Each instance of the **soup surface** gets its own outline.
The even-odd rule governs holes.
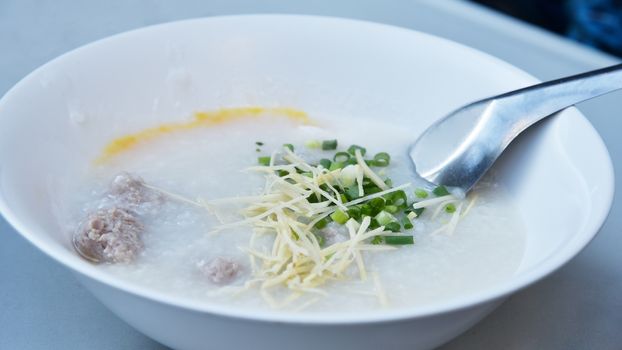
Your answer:
[[[429,207],[416,218],[412,217],[412,229],[402,229],[399,235],[413,235],[415,244],[393,246],[391,250],[363,251],[361,255],[367,275],[362,279],[355,263],[348,267],[344,278],[327,281],[313,290],[300,293],[279,285],[266,289],[253,282],[257,276],[248,249],[253,225],[234,225],[218,230],[223,225],[245,220],[240,211],[250,203],[236,200],[208,208],[196,203],[209,203],[220,198],[243,197],[260,194],[266,186],[265,175],[246,169],[258,166],[258,157],[268,157],[276,150],[283,154],[283,144],[292,144],[296,154],[310,164],[328,158],[354,144],[364,146],[369,154],[385,152],[392,156],[389,166],[373,169],[386,178],[390,178],[394,186],[411,184],[403,189],[410,201],[425,200],[414,195],[415,190],[424,186],[413,174],[407,150],[414,137],[405,128],[385,122],[348,118],[326,118],[313,115],[313,121],[267,113],[261,117],[233,118],[195,127],[166,128],[138,134],[112,147],[94,164],[89,164],[84,177],[72,188],[67,220],[75,232],[89,214],[112,205],[107,197],[112,179],[122,171],[139,177],[162,199],[135,209],[145,229],[141,234],[142,248],[130,262],[101,263],[97,267],[121,279],[178,297],[209,303],[226,303],[233,307],[265,309],[274,308],[289,312],[356,311],[424,305],[470,294],[510,278],[519,267],[524,249],[524,232],[519,214],[504,189],[491,178],[486,179],[465,200],[451,202],[453,209],[459,204],[461,211],[455,230],[446,229],[454,214],[443,202],[441,208]],[[321,232],[328,237],[322,246],[330,246],[332,237],[347,233],[343,225],[331,221]],[[274,242],[274,235],[262,234],[257,237],[253,249],[268,254]],[[322,150],[314,140],[338,140],[337,150]],[[219,275],[207,269],[216,262],[230,263]]]

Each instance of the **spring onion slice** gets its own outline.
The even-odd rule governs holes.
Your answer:
[[[370,178],[373,183],[381,189],[387,191],[389,187],[379,176],[372,171],[366,163],[362,156],[360,149],[355,149],[355,155],[358,165],[362,168],[365,175]]]
[[[347,152],[352,155],[355,155],[355,152],[357,149],[360,150],[362,156],[365,156],[366,152],[366,149],[363,147],[356,145],[352,145],[348,148]]]
[[[408,235],[397,235],[393,236],[384,236],[384,240],[386,244],[393,245],[403,245],[414,244],[414,240],[413,236]]]
[[[337,147],[337,140],[326,140],[322,142],[322,147],[321,145],[322,150],[335,150]]]
[[[456,211],[456,207],[455,204],[451,203],[450,203],[445,206],[444,205],[444,210],[448,213],[454,213]]]
[[[348,162],[351,157],[349,153],[345,152],[338,152],[334,155],[333,160],[334,162],[343,163]]]
[[[460,218],[460,216],[464,202],[460,202],[457,207],[455,211],[452,215],[452,217],[448,225],[447,231],[446,229],[447,234],[452,235],[454,232],[457,225],[458,221]]]
[[[435,189],[431,192],[438,197],[449,195],[450,193],[445,186],[441,185],[434,188]]]
[[[431,217],[431,219],[436,219],[440,213],[446,209],[450,205],[454,206],[454,210],[455,212],[455,207],[454,203],[458,202],[458,200],[456,199],[452,199],[441,202],[437,205]]]
[[[428,193],[428,192],[423,189],[419,188],[418,188],[416,189],[415,189],[414,193],[416,197],[423,199],[427,198],[429,194]]]
[[[374,156],[373,163],[376,166],[381,167],[385,167],[389,165],[391,159],[389,154],[385,152],[380,152]]]
[[[321,148],[322,144],[319,140],[310,140],[304,143],[307,148],[313,149],[317,149]]]

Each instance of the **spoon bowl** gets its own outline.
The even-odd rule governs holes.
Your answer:
[[[455,188],[462,193],[467,193],[489,169],[512,141],[522,132],[539,121],[559,111],[575,104],[622,88],[622,64],[613,66],[543,83],[484,99],[467,105],[456,110],[430,126],[410,148],[410,156],[415,166],[415,170],[419,176],[435,185],[443,185]]]

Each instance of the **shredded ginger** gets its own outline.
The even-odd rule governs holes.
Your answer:
[[[241,248],[249,255],[253,278],[245,284],[244,290],[258,285],[262,296],[272,307],[283,307],[306,293],[316,294],[313,301],[327,294],[323,287],[330,281],[345,280],[357,276],[362,281],[367,280],[370,273],[364,263],[363,253],[394,250],[396,246],[376,244],[379,238],[397,235],[383,226],[371,228],[372,216],[363,216],[357,220],[350,218],[343,224],[347,230],[347,239],[324,246],[324,239],[314,227],[337,211],[347,212],[349,208],[409,188],[409,183],[394,187],[388,186],[379,174],[375,173],[366,163],[360,151],[356,150],[354,155],[355,163],[335,170],[329,170],[320,165],[310,165],[290,148],[284,147],[282,153],[273,152],[267,165],[251,167],[247,170],[265,175],[265,185],[262,193],[250,197],[228,198],[202,202],[208,210],[223,203],[239,202],[247,206],[241,211],[245,218],[239,221],[220,225],[216,231],[250,224],[253,228],[248,247]],[[408,207],[415,210],[430,207],[437,207],[437,213],[448,203],[458,202],[458,208],[448,223],[436,231],[452,234],[458,221],[472,206],[473,200],[463,214],[463,202],[450,194],[409,204]],[[373,289],[371,293],[376,297],[381,305],[389,303],[377,271],[371,271]],[[270,292],[279,286],[293,292],[279,303]],[[258,237],[267,234],[274,236],[270,250],[257,245]],[[356,186],[359,198],[344,201],[343,188]],[[363,178],[377,185],[380,190],[370,194],[364,193]],[[404,217],[410,220],[417,218],[417,214],[411,211]],[[304,302],[295,309],[305,307],[311,302]]]
[[[331,171],[322,167],[309,164],[288,148],[284,148],[282,158],[287,164],[274,164],[278,155],[273,152],[269,166],[250,167],[250,171],[265,174],[266,182],[263,193],[257,196],[243,210],[245,220],[221,225],[217,230],[248,224],[254,226],[249,247],[243,248],[249,255],[254,275],[253,282],[259,284],[265,299],[271,304],[276,305],[267,290],[276,287],[285,287],[297,296],[303,293],[326,294],[322,288],[328,281],[350,279],[349,271],[354,271],[360,280],[367,280],[368,272],[362,256],[365,251],[383,251],[397,249],[393,246],[371,244],[371,238],[396,234],[381,226],[370,230],[371,217],[367,216],[360,221],[350,218],[345,224],[348,235],[346,240],[326,246],[322,245],[322,238],[313,229],[314,225],[339,209],[347,211],[348,207],[407,188],[410,184],[390,188],[383,183],[383,191],[363,196],[345,203],[337,187],[341,187],[344,179],[349,185],[354,182],[361,191],[363,175],[370,175],[377,182],[382,181],[368,166],[359,164]],[[270,251],[264,251],[255,246],[257,235],[274,234],[274,240]],[[387,299],[379,283],[379,278],[374,276],[374,291],[380,303],[385,304]],[[322,200],[313,202],[312,195]]]

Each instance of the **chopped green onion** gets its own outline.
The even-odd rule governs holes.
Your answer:
[[[448,213],[454,213],[456,211],[456,207],[455,204],[451,203],[445,206],[445,211]]]
[[[340,162],[334,162],[330,165],[329,170],[330,171],[332,171],[343,168],[344,166],[344,164]]]
[[[288,171],[284,170],[278,170],[278,172],[277,172],[279,177],[283,177],[288,175],[289,173]]]
[[[291,230],[292,238],[294,238],[295,241],[296,239],[296,241],[300,239],[299,235],[293,230]]]
[[[258,141],[254,143],[258,146],[262,146],[265,144],[262,142]]]
[[[322,142],[322,150],[335,150],[337,147],[337,140],[326,140]]]
[[[371,244],[376,245],[380,244],[384,241],[383,240],[382,236],[377,235],[376,237],[375,235],[371,241]]]
[[[401,221],[404,228],[405,229],[412,229],[414,227],[410,219],[406,216],[404,217],[403,217]]]
[[[376,188],[380,188],[374,183],[366,183],[364,179],[363,186],[366,190],[370,189],[369,190]]]
[[[349,218],[348,214],[345,213],[339,209],[337,209],[334,213],[330,215],[331,219],[337,223],[342,225],[346,223],[347,222]]]
[[[420,188],[416,188],[414,194],[415,192],[415,196],[419,198],[427,198],[429,194],[428,193],[426,190]]]
[[[385,152],[380,152],[374,156],[374,165],[378,167],[385,167],[389,165],[391,159],[389,154]]]
[[[313,173],[309,172],[302,172],[301,175],[306,177],[313,178]]]
[[[348,165],[354,165],[358,164],[358,162],[356,158],[355,157],[351,157],[347,162]]]
[[[403,235],[398,236],[384,236],[384,240],[386,244],[393,245],[407,245],[414,244],[414,240],[413,236],[407,235]]]
[[[348,209],[347,214],[352,218],[356,220],[360,220],[361,218],[361,208],[357,206],[353,206]]]
[[[394,192],[393,199],[393,204],[401,208],[409,207],[408,206],[408,201],[406,193],[402,190],[399,190]]]
[[[314,228],[318,229],[322,229],[326,227],[329,221],[327,218],[323,218],[314,225]]]
[[[374,217],[380,213],[384,208],[385,207],[376,207],[370,206],[371,208],[371,216],[375,216]]]
[[[410,215],[410,213],[414,213],[415,217],[419,217],[423,212],[425,208],[420,208],[416,209],[409,209],[404,211],[404,212],[406,215]]]
[[[364,185],[364,190],[365,194],[369,195],[372,194],[377,193],[383,191],[380,188],[374,185],[375,186],[371,186],[365,187]]]
[[[398,207],[394,205],[388,205],[384,207],[384,209],[385,211],[390,213],[393,214],[397,212],[398,211]]]
[[[366,149],[360,146],[356,145],[351,145],[347,150],[349,154],[354,155],[355,155],[355,152],[357,149],[360,150],[361,156],[365,156],[366,152]]]
[[[388,212],[383,210],[378,213],[375,217],[375,218],[380,225],[386,227],[389,223],[394,222],[396,222],[396,218],[391,214]]]
[[[294,146],[291,144],[284,144],[283,147],[287,148],[291,151],[293,152],[294,150]]]
[[[367,202],[360,207],[361,209],[361,215],[364,216],[372,216],[374,210],[373,209]],[[374,221],[376,220],[372,220],[372,222]]]
[[[317,240],[320,247],[323,247],[325,244],[325,238],[324,236],[319,234],[315,234],[315,236]]]
[[[406,194],[403,190],[399,190],[394,192],[393,192],[386,195],[384,197],[389,205],[393,205],[399,208],[404,208],[408,207]]]
[[[258,157],[258,162],[260,165],[269,166],[271,159],[271,157],[269,156],[265,156],[261,157]]]
[[[391,222],[385,225],[384,225],[386,230],[388,230],[394,232],[399,232],[401,229],[400,224],[397,222]]]
[[[322,145],[322,143],[318,140],[310,140],[304,143],[307,148],[314,149],[319,149]]]
[[[445,196],[450,194],[446,187],[442,185],[441,185],[437,187],[432,191],[436,196],[440,197],[441,196]]]
[[[345,163],[349,161],[350,159],[351,158],[349,153],[345,152],[338,152],[334,155],[333,160],[333,161],[341,163]]]
[[[332,162],[328,159],[321,159],[319,162],[319,163],[323,168],[328,169],[331,167]]]
[[[369,230],[370,229],[375,229],[380,227],[380,225],[377,221],[377,220],[372,218],[370,222]]]
[[[386,203],[385,199],[381,197],[377,197],[372,199],[368,202],[371,207],[380,209],[384,208],[384,207]]]
[[[353,185],[353,186],[348,187],[345,189],[345,193],[347,197],[351,200],[353,200],[359,198],[360,196],[359,190],[357,186]]]
[[[348,199],[346,195],[342,193],[340,193],[340,198],[342,203],[344,203],[348,202]]]

